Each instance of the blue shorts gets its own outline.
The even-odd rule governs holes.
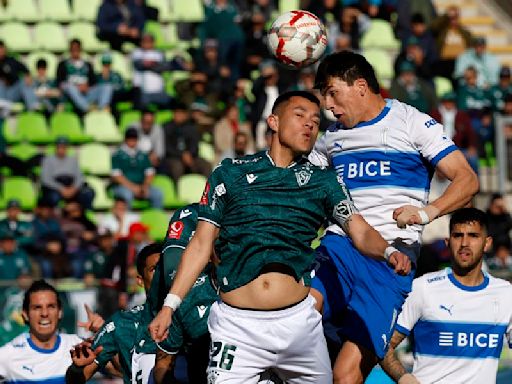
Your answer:
[[[406,276],[399,276],[386,262],[373,259],[363,255],[356,249],[351,240],[347,237],[328,232],[323,238],[317,250],[315,262],[315,276],[312,281],[311,286],[321,292],[324,298],[323,315],[326,330],[334,330],[337,336],[344,340],[349,340],[374,352],[379,359],[383,358],[387,350],[389,342],[393,333],[398,315],[401,311],[402,305],[411,289],[414,276],[414,269]]]

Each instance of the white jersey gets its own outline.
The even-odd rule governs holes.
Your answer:
[[[338,123],[334,124],[317,142],[309,157],[310,161],[316,165],[333,166],[342,178],[350,193],[357,208],[364,218],[390,243],[400,238],[406,244],[420,243],[422,225],[408,226],[404,229],[399,229],[392,217],[393,210],[403,205],[409,204],[422,207],[427,204],[430,182],[433,171],[439,161],[457,148],[449,137],[445,135],[442,125],[429,116],[406,104],[395,100],[386,100],[386,106],[378,116],[370,121],[358,124],[353,129],[346,129]],[[339,226],[331,225],[327,230],[344,235],[343,231]]]
[[[468,287],[463,285],[455,279],[450,268],[441,271],[427,274],[414,280],[412,290],[405,302],[397,322],[396,330],[406,335],[412,331],[414,338],[413,350],[415,355],[413,373],[421,383],[470,384],[495,384],[499,358],[505,337],[511,346],[512,324],[512,285],[507,281],[484,274],[484,281],[480,286]]]
[[[10,342],[0,348],[0,377],[4,378],[6,383],[45,384],[64,384],[66,370],[73,363],[69,352],[72,347],[83,340],[76,335],[72,334],[59,334],[55,345],[53,349],[49,350],[40,349],[32,342],[28,333],[23,333],[15,338]]]

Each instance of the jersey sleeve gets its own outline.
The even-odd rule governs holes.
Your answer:
[[[186,207],[176,211],[169,222],[167,234],[164,245],[164,249],[176,247],[185,249],[195,230],[197,223],[196,214]]]
[[[114,316],[108,321],[104,324],[95,337],[93,343],[92,348],[93,350],[102,345],[103,349],[98,355],[95,360],[100,368],[104,368],[109,361],[119,352],[119,346],[116,340],[115,334],[116,332],[116,317]]]
[[[423,286],[423,279],[417,279],[413,281],[412,289],[402,307],[402,311],[399,316],[397,321],[396,330],[404,335],[408,336],[414,327],[414,326],[421,317],[422,313],[423,301],[423,292],[422,294]]]
[[[358,212],[348,191],[344,183],[340,177],[336,175],[334,171],[329,170],[327,174],[327,180],[326,184],[328,189],[326,195],[325,212],[328,219],[333,222],[339,225],[343,228],[348,220],[353,214],[357,214]]]
[[[167,339],[162,342],[157,344],[159,349],[163,351],[168,354],[177,354],[183,345],[184,341],[183,329],[183,325],[179,317],[180,316],[173,316],[173,321],[169,329],[169,333]]]
[[[198,214],[198,220],[206,221],[218,227],[221,227],[222,219],[228,196],[227,185],[225,173],[226,165],[220,164],[211,174],[208,179],[199,203]]]
[[[317,140],[313,149],[308,156],[308,160],[313,164],[319,166],[328,166],[330,165],[326,142],[325,134]]]
[[[414,109],[408,116],[409,123],[408,124],[410,136],[412,139],[415,146],[424,158],[428,160],[432,166],[436,167],[439,161],[452,152],[458,149],[451,139],[445,133],[443,125],[430,116]]]

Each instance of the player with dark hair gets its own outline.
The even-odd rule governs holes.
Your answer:
[[[485,213],[475,208],[464,208],[454,212],[450,221],[450,234],[446,242],[451,254],[451,268],[424,275],[414,281],[412,290],[405,303],[397,322],[397,326],[390,343],[390,347],[381,365],[392,378],[401,384],[436,383],[495,383],[499,359],[505,335],[512,347],[512,286],[508,281],[490,276],[482,271],[483,254],[492,248],[492,239],[488,234],[488,220]],[[408,373],[394,354],[395,349],[408,334],[413,334],[414,365],[412,374]]]
[[[34,282],[26,292],[23,301],[23,309],[22,313],[23,319],[29,327],[29,331],[20,335],[7,344],[0,348],[0,381],[13,382],[47,383],[51,380],[56,383],[64,382],[65,371],[71,360],[69,353],[70,348],[82,341],[77,335],[59,333],[59,323],[62,316],[62,305],[58,293],[54,287],[42,279]]]
[[[460,151],[446,135],[441,124],[414,108],[397,100],[385,100],[380,95],[380,88],[372,66],[363,56],[352,52],[343,51],[329,55],[320,63],[315,80],[315,88],[319,89],[325,100],[325,107],[333,113],[337,121],[316,144],[309,157],[311,162],[320,166],[332,166],[349,189],[355,205],[360,213],[389,243],[408,255],[414,265],[419,251],[423,226],[438,217],[466,205],[478,190],[478,180]],[[356,250],[343,227],[334,224],[329,226],[318,250],[316,276],[311,286],[319,292],[318,300],[323,302],[324,320],[333,324],[342,343],[333,371],[335,383],[362,383],[373,367],[385,355],[399,312],[411,286],[414,273],[399,277],[387,263],[366,257]],[[428,202],[431,177],[434,169],[452,182],[442,195],[434,201]]]
[[[210,382],[257,383],[263,371],[271,369],[286,383],[332,383],[332,376],[320,315],[304,281],[310,275],[314,252],[310,246],[324,220],[328,218],[343,227],[351,236],[356,247],[369,256],[383,261],[387,259],[398,272],[408,273],[410,266],[408,257],[394,249],[389,249],[386,241],[357,213],[350,197],[332,170],[312,165],[305,156],[310,152],[316,139],[320,120],[320,102],[313,94],[303,91],[293,91],[279,95],[267,120],[273,132],[271,148],[267,151],[236,159],[225,159],[210,175],[199,205],[197,230],[183,254],[175,279],[162,309],[150,325],[151,335],[158,343],[166,337],[173,315],[208,263],[214,250],[218,261],[215,272],[221,300],[213,304],[208,321],[208,325],[212,340],[208,376]]]

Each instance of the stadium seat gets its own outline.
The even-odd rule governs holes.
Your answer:
[[[34,44],[30,36],[29,29],[25,24],[18,22],[7,22],[0,26],[0,37],[4,42],[9,50],[9,51],[14,52],[29,52],[34,48]]]
[[[154,176],[152,184],[154,186],[161,190],[164,198],[163,202],[164,208],[171,209],[180,207],[184,205],[177,197],[176,189],[173,180],[167,176],[158,174]]]
[[[140,221],[149,227],[149,235],[151,239],[155,241],[159,241],[163,240],[166,236],[167,229],[170,216],[165,212],[161,210],[155,209],[148,209],[143,211],[140,215]]]
[[[155,48],[163,50],[172,48],[172,44],[169,42],[164,29],[162,25],[158,22],[152,21],[146,21],[144,28],[144,32],[149,33],[154,37],[155,41]]]
[[[388,21],[377,19],[372,19],[371,22],[370,27],[364,34],[361,39],[361,49],[376,48],[394,50],[398,50],[400,47],[400,41],[395,38],[393,30],[391,25]]]
[[[440,97],[446,93],[453,91],[453,87],[452,83],[450,79],[443,77],[437,76],[435,77],[434,78],[434,84],[437,97]]]
[[[79,151],[78,158],[79,164],[82,171],[87,174],[98,176],[109,176],[111,172],[111,154],[109,149],[106,145],[99,143],[89,143],[81,146]]]
[[[137,110],[130,110],[128,111],[122,112],[120,117],[119,124],[119,129],[121,133],[125,132],[127,127],[132,124],[136,122],[140,121],[141,116],[141,112]]]
[[[131,82],[132,77],[131,70],[131,64],[124,54],[116,51],[111,52],[112,62],[112,69],[118,72],[125,81]],[[96,72],[101,72],[101,55],[97,55],[94,61],[94,68]]]
[[[53,53],[44,51],[34,51],[27,55],[25,62],[31,73],[31,74],[35,75],[36,71],[36,66],[37,60],[41,59],[45,59],[47,63],[47,72],[51,78],[55,77],[56,71],[58,64],[58,60],[57,56]]]
[[[72,15],[70,5],[68,0],[38,0],[41,18],[43,19],[65,23],[69,23],[72,19]]]
[[[72,0],[73,19],[78,20],[82,20],[87,21],[94,22],[97,16],[98,10],[103,0]]]
[[[9,20],[21,21],[27,23],[34,23],[40,20],[40,14],[35,4],[34,0],[12,0],[7,2],[6,14]]]
[[[60,136],[67,136],[71,143],[75,144],[79,144],[88,142],[93,139],[89,136],[84,134],[81,125],[80,121],[78,117],[75,113],[71,112],[57,112],[53,113],[50,119],[50,132],[53,138]]]
[[[4,22],[10,19],[5,8],[3,5],[0,5],[0,22]]]
[[[209,143],[202,141],[200,142],[199,143],[199,157],[203,159],[208,161],[213,164],[215,161],[215,151],[213,145]]]
[[[177,181],[178,198],[186,204],[194,203],[199,201],[207,180],[205,176],[198,174],[185,174]]]
[[[95,196],[93,201],[92,206],[94,210],[106,210],[111,208],[113,204],[112,199],[108,195],[106,189],[105,181],[99,177],[88,175],[85,179],[87,183],[95,192]]]
[[[156,112],[155,119],[156,123],[163,125],[168,122],[172,120],[173,116],[173,111],[171,110],[160,110]]]
[[[159,21],[168,22],[172,19],[171,10],[169,5],[169,0],[148,0],[146,5],[154,7],[158,9],[158,17]]]
[[[10,146],[8,148],[8,154],[19,159],[25,161],[38,154],[39,152],[38,148],[35,146],[29,143],[23,142],[25,143],[20,143],[16,145]]]
[[[375,69],[376,74],[378,79],[381,84],[392,79],[394,75],[393,61],[388,53],[381,49],[377,49],[368,49],[364,50],[363,54],[368,61]]]
[[[300,4],[300,0],[279,0],[279,4],[278,8],[279,10],[279,14],[290,11],[295,10],[301,9]]]
[[[3,182],[2,193],[2,205],[5,207],[6,202],[11,199],[19,199],[22,210],[30,211],[34,209],[36,202],[36,192],[34,186],[32,182],[29,178],[19,176],[7,177]]]
[[[82,21],[84,22],[73,22],[68,28],[68,39],[70,40],[76,38],[80,40],[82,44],[83,50],[87,52],[99,52],[105,50],[109,48],[108,44],[99,40],[96,36],[96,30],[94,24],[88,22]]]
[[[171,16],[174,21],[187,22],[200,22],[204,21],[205,16],[204,9],[203,0],[196,0],[176,1],[176,0],[172,2],[172,7]]]
[[[23,112],[18,115],[17,120],[17,126],[16,130],[17,134],[21,140],[26,140],[31,143],[38,144],[46,144],[54,141],[49,132],[45,117],[41,113],[35,112]]]
[[[90,111],[84,117],[84,133],[90,136],[95,140],[102,143],[119,143],[122,141],[122,137],[116,125],[114,118],[109,112],[103,111]]]
[[[35,39],[34,41],[36,49],[45,50],[53,52],[64,52],[68,48],[68,44],[66,40],[64,35],[64,31],[60,24],[52,21],[47,21],[36,24],[34,29],[34,33]],[[51,73],[51,77],[55,76],[55,73]]]

